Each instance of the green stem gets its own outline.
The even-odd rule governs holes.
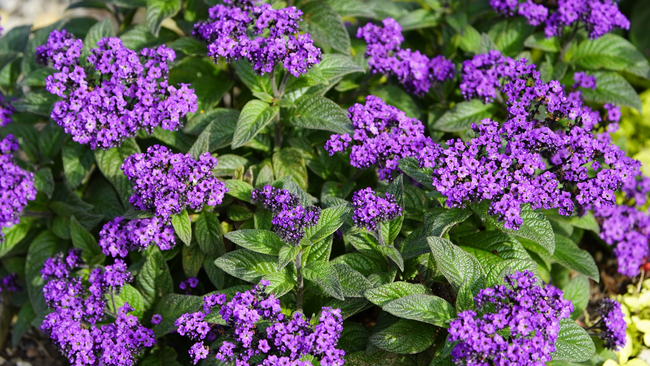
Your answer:
[[[567,42],[564,44],[558,57],[558,62],[563,62],[567,51],[569,47],[575,38],[577,34],[578,28],[578,22],[575,22],[575,24],[573,28],[572,33],[569,38]]]

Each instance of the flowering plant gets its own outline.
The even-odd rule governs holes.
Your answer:
[[[650,66],[644,54],[643,12],[633,1],[431,0],[416,1],[360,0],[136,0],[76,1],[74,7],[101,7],[106,19],[69,18],[36,30],[27,25],[3,31],[0,50],[0,308],[20,307],[12,335],[14,346],[30,328],[40,329],[73,365],[234,365],[351,366],[599,364],[611,350],[625,350],[628,308],[611,299],[589,303],[591,291],[604,272],[634,278],[650,271],[648,200],[650,180],[640,175],[644,168],[618,139],[627,117],[643,109],[637,92],[650,85]],[[594,257],[616,263],[613,271],[598,267]],[[637,328],[628,330],[639,344]],[[0,350],[5,337],[0,328]]]

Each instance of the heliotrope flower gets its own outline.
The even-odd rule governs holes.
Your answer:
[[[192,34],[208,43],[208,55],[214,59],[222,57],[229,61],[243,59],[247,59],[255,71],[261,74],[272,72],[276,63],[281,63],[289,73],[297,77],[302,74],[307,73],[310,68],[321,61],[321,52],[319,48],[315,47],[309,34],[299,34],[299,22],[301,21],[302,11],[293,6],[275,10],[270,4],[263,3],[255,6],[253,1],[224,1],[225,5],[217,5],[209,9],[209,21],[198,23]]]
[[[392,172],[397,169],[400,160],[407,157],[417,157],[421,150],[432,143],[431,139],[424,135],[424,127],[421,121],[414,118],[407,117],[405,113],[394,107],[386,104],[381,98],[369,94],[364,105],[356,104],[349,108],[349,116],[355,129],[353,135],[347,134],[333,134],[324,146],[331,156],[337,152],[344,152],[351,146],[350,160],[351,165],[358,168],[367,168],[378,164],[380,179],[391,179]]]
[[[354,209],[353,220],[356,226],[360,228],[365,228],[371,231],[376,231],[378,225],[382,222],[390,221],[396,218],[402,214],[402,208],[398,206],[393,196],[389,193],[385,193],[384,197],[377,195],[370,187],[354,192],[353,199],[353,205]]]
[[[12,120],[11,116],[15,111],[15,110],[10,104],[8,101],[7,102],[1,94],[0,97],[0,127],[4,127],[10,123],[12,122]]]
[[[300,243],[305,234],[305,229],[313,226],[317,224],[320,217],[321,208],[314,206],[309,206],[303,207],[298,196],[286,190],[267,185],[260,189],[253,189],[251,202],[259,204],[273,213],[273,220],[272,218],[273,229],[283,241],[296,245]]]
[[[102,38],[90,52],[87,67],[83,67],[80,59],[83,42],[64,30],[54,30],[50,35],[46,44],[36,48],[36,60],[44,64],[51,63],[58,72],[46,78],[46,89],[63,99],[55,103],[51,116],[76,142],[89,145],[93,149],[98,147],[105,149],[119,145],[125,139],[134,136],[141,128],[151,134],[156,126],[173,132],[181,126],[181,118],[197,109],[197,98],[193,90],[183,83],[179,88],[168,84],[169,65],[175,58],[175,52],[163,45],[153,49],[144,48],[138,53],[125,47],[119,38]]]
[[[455,66],[451,61],[440,55],[431,59],[417,51],[399,48],[404,39],[401,33],[401,27],[395,19],[387,18],[382,21],[383,27],[370,23],[358,29],[357,38],[363,38],[367,44],[366,55],[370,71],[374,73],[379,73],[396,76],[409,92],[420,95],[429,91],[432,83],[440,83],[452,79],[455,74]]]
[[[624,319],[624,315],[621,309],[621,304],[612,299],[607,298],[602,300],[597,310],[598,314],[601,316],[601,320],[594,326],[598,326],[601,330],[599,336],[604,342],[605,347],[616,351],[625,346],[626,340],[626,331],[627,325]]]
[[[574,82],[573,89],[580,88],[590,89],[595,90],[597,81],[595,76],[588,75],[584,72],[578,72],[574,74]]]
[[[23,290],[18,282],[18,275],[15,273],[11,273],[0,280],[0,302],[2,302],[2,292],[17,292]]]
[[[544,83],[533,65],[523,59],[511,64],[509,60],[483,72],[502,69],[498,74],[507,76],[500,90],[506,98],[508,117],[502,125],[488,119],[472,127],[477,136],[465,142],[459,139],[448,140],[445,148],[432,144],[425,147],[420,153],[421,165],[434,169],[432,177],[434,188],[448,198],[446,204],[451,207],[464,207],[467,203],[493,200],[488,212],[505,222],[505,228],[516,229],[524,222],[520,216],[522,205],[529,204],[531,208],[558,209],[561,215],[581,214],[590,208],[615,205],[614,192],[640,173],[640,163],[626,156],[622,150],[613,144],[608,133],[599,133],[611,122],[583,104],[579,91],[566,94],[560,83],[556,81]],[[498,87],[500,82],[495,75],[493,86]],[[487,57],[497,59],[492,51]]]
[[[255,365],[272,366],[311,366],[312,362],[299,360],[306,355],[314,356],[323,366],[343,366],[345,352],[336,348],[340,334],[343,329],[340,309],[323,308],[316,326],[301,313],[295,313],[290,319],[283,315],[280,300],[265,291],[270,282],[263,280],[250,291],[236,294],[229,302],[224,294],[211,294],[204,297],[203,311],[183,314],[174,322],[178,329],[178,333],[197,341],[190,349],[189,353],[195,364],[202,359],[206,359],[210,353],[216,353],[215,358],[221,362],[243,366]],[[220,306],[219,314],[226,325],[222,326],[207,321],[206,316],[210,314],[214,306]],[[204,340],[213,341],[219,333],[227,338],[218,342],[218,349],[212,349],[204,344]],[[264,323],[265,327],[259,327],[259,323]]]
[[[505,280],[508,286],[500,285],[480,290],[475,298],[476,310],[467,310],[458,314],[458,319],[451,322],[449,329],[449,342],[458,342],[452,351],[452,357],[455,365],[542,365],[551,359],[551,355],[555,350],[555,345],[560,329],[560,320],[569,317],[574,308],[570,301],[562,299],[562,292],[551,286],[540,286],[531,271],[525,271],[506,276]]]
[[[115,322],[106,322],[105,310],[108,306],[107,300],[120,292],[121,288],[133,278],[127,270],[126,263],[119,259],[104,268],[93,268],[86,280],[72,272],[84,264],[77,249],[73,249],[66,256],[59,254],[52,258],[47,259],[41,272],[43,277],[47,282],[42,291],[48,306],[55,311],[46,315],[41,328],[60,349],[61,353],[74,365],[109,365],[130,366],[135,364],[135,357],[145,347],[150,347],[156,342],[152,331],[141,326],[137,317],[127,313],[134,309],[126,303],[110,315],[115,318]]]
[[[127,256],[130,251],[140,251],[146,249],[150,244],[155,243],[162,250],[169,250],[175,246],[174,228],[170,223],[166,223],[162,218],[156,217],[131,220],[127,220],[122,217],[117,217],[105,224],[99,234],[100,238],[98,243],[104,254],[123,258]]]
[[[0,228],[11,226],[19,222],[19,213],[24,209],[28,202],[35,199],[37,192],[34,186],[34,174],[24,170],[17,165],[12,155],[12,153],[18,150],[19,146],[17,139],[12,135],[6,135],[8,136],[0,141]],[[4,240],[4,236],[0,231],[0,242]]]
[[[204,205],[214,206],[220,204],[228,190],[224,183],[218,179],[212,174],[212,170],[217,166],[217,160],[208,153],[203,153],[197,160],[190,154],[173,153],[166,147],[159,145],[153,145],[148,148],[146,153],[139,153],[129,156],[124,162],[122,166],[125,175],[133,184],[134,192],[129,201],[133,206],[140,210],[149,211],[158,216],[165,222],[173,215],[180,213],[187,206],[194,210],[201,210]]]
[[[528,20],[529,24],[536,26],[545,23],[545,33],[548,38],[560,34],[563,27],[580,25],[585,27],[591,39],[597,38],[617,28],[629,30],[630,22],[619,10],[617,4],[618,0],[569,0],[545,1],[540,4],[531,0],[489,0],[495,11],[506,16],[512,16],[516,14],[523,16]]]

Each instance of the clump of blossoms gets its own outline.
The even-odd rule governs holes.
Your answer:
[[[0,128],[5,126],[12,122],[12,120],[11,116],[15,111],[15,109],[10,105],[8,101],[7,102],[1,94],[0,96]]]
[[[366,54],[370,71],[374,73],[381,73],[389,75],[395,75],[408,91],[415,94],[421,95],[429,91],[432,83],[441,83],[454,77],[456,71],[454,65],[451,61],[440,55],[431,59],[417,51],[399,48],[404,39],[401,33],[401,27],[395,19],[387,18],[382,21],[383,27],[370,23],[358,29],[357,38],[363,38],[367,44]]]
[[[352,145],[350,155],[351,165],[358,168],[366,168],[376,165],[380,166],[378,172],[380,179],[391,179],[392,172],[397,169],[400,160],[407,157],[417,157],[421,150],[432,143],[431,139],[424,135],[424,125],[418,119],[407,117],[404,112],[392,106],[386,104],[381,98],[371,95],[367,97],[365,106],[357,103],[350,107],[348,116],[351,120],[355,130],[353,135],[345,134],[333,134],[324,146],[330,155],[345,151]]]
[[[321,59],[321,52],[319,48],[315,47],[309,34],[299,34],[299,22],[301,21],[302,11],[293,6],[276,10],[269,4],[254,5],[252,1],[224,0],[225,5],[217,5],[209,9],[209,15],[210,21],[197,24],[192,34],[208,44],[208,55],[216,61],[220,56],[229,61],[247,59],[255,71],[261,74],[272,72],[276,63],[281,63],[289,73],[297,77],[305,73],[314,65],[319,63]]]
[[[640,163],[626,156],[624,152],[614,145],[608,133],[595,133],[611,122],[583,104],[578,91],[567,94],[558,81],[542,82],[533,64],[528,66],[524,59],[515,62],[512,74],[517,75],[504,84],[501,90],[507,98],[508,119],[501,125],[487,118],[472,128],[478,136],[466,142],[459,139],[447,141],[447,149],[436,145],[427,146],[420,154],[421,165],[434,169],[432,177],[434,187],[447,198],[447,206],[463,207],[469,202],[492,200],[489,212],[505,223],[505,228],[516,229],[524,222],[520,215],[522,205],[529,204],[532,209],[559,209],[560,215],[582,214],[586,210],[602,206],[613,206],[615,202],[614,192],[640,173]]]
[[[217,160],[208,153],[203,153],[197,160],[190,154],[173,153],[166,147],[159,145],[153,145],[148,148],[146,153],[139,153],[129,156],[124,162],[122,166],[125,175],[133,184],[134,192],[129,201],[136,209],[148,211],[161,218],[163,222],[167,222],[170,217],[181,212],[188,206],[194,210],[201,210],[204,205],[214,206],[220,204],[228,190],[224,183],[212,175],[212,171],[217,165]]]
[[[464,61],[462,67],[462,80],[460,86],[461,92],[465,99],[471,99],[477,97],[482,99],[485,103],[489,103],[497,97],[497,91],[500,89],[502,81],[507,81],[518,77],[521,72],[526,72],[527,70],[518,69],[515,60],[509,57],[502,55],[498,50],[492,50],[487,53],[475,55],[472,59]]]
[[[104,254],[123,258],[127,256],[130,251],[140,251],[146,249],[150,244],[155,243],[162,250],[169,250],[175,246],[174,230],[172,225],[166,222],[160,217],[147,218],[131,220],[127,220],[122,217],[117,217],[105,224],[99,234],[100,238],[98,243]]]
[[[618,0],[575,0],[541,1],[526,0],[522,1],[516,0],[490,0],[491,5],[497,13],[507,16],[520,15],[525,17],[531,25],[536,26],[545,23],[545,33],[548,38],[562,33],[563,27],[572,25],[576,28],[580,25],[585,27],[591,39],[595,39],[617,28],[628,30],[631,22],[619,11],[617,4]]]
[[[533,273],[529,271],[515,273],[504,278],[508,286],[500,285],[480,290],[476,297],[476,312],[469,309],[458,314],[458,319],[451,322],[449,330],[449,342],[458,342],[452,351],[452,357],[456,365],[542,365],[551,359],[551,355],[555,350],[555,345],[560,329],[560,320],[569,317],[574,308],[570,301],[562,299],[562,292],[555,287],[538,285]]]
[[[280,300],[265,291],[270,282],[263,280],[250,291],[236,294],[229,303],[224,294],[211,294],[204,297],[203,311],[184,314],[175,321],[179,333],[196,341],[189,351],[195,364],[202,359],[206,359],[211,350],[204,344],[204,340],[213,341],[219,333],[230,339],[222,341],[214,357],[222,362],[239,366],[259,365],[264,366],[312,366],[312,362],[300,360],[308,354],[316,358],[322,366],[343,366],[345,352],[335,348],[343,328],[340,309],[323,308],[317,325],[313,326],[311,321],[297,311],[290,320],[283,315]],[[216,305],[220,306],[219,313],[226,326],[208,323],[205,319]],[[266,327],[259,327],[259,323],[266,323]]]
[[[2,300],[2,296],[1,296],[3,292],[16,292],[21,291],[22,288],[18,282],[18,275],[15,273],[10,273],[10,274],[1,279],[0,280],[0,303]]]
[[[21,169],[15,162],[12,153],[18,150],[19,146],[17,139],[12,135],[6,135],[8,136],[0,141],[0,228],[11,226],[19,222],[19,214],[24,208],[28,202],[35,199],[37,191],[34,186],[34,174]],[[0,231],[0,242],[4,241],[4,236]]]
[[[320,217],[321,209],[315,206],[309,206],[303,207],[298,196],[286,190],[267,185],[262,189],[255,188],[252,193],[251,202],[259,204],[273,213],[273,220],[272,218],[273,229],[283,241],[296,245],[300,243],[305,234],[305,228],[313,226],[317,224]]]
[[[626,331],[627,325],[624,319],[624,315],[621,308],[621,304],[612,299],[606,298],[601,301],[597,310],[597,312],[602,318],[592,327],[589,329],[597,328],[601,330],[599,336],[604,342],[605,347],[616,351],[625,346],[626,340]]]
[[[80,57],[83,43],[64,30],[54,30],[50,35],[46,44],[38,47],[36,51],[36,60],[44,64],[51,63],[58,72],[46,78],[46,89],[51,93],[61,97],[61,101],[56,102],[51,117],[77,142],[90,145],[93,150],[98,147],[105,149],[119,145],[125,139],[134,136],[141,128],[150,133],[158,126],[171,131],[177,130],[181,124],[180,119],[190,112],[195,112],[197,108],[197,96],[184,83],[178,88],[168,84],[169,65],[175,58],[175,52],[163,45],[153,49],[145,48],[138,53],[124,47],[120,38],[102,38],[88,57],[88,67],[81,66]]]
[[[378,226],[381,222],[390,221],[396,218],[402,214],[402,208],[398,206],[393,195],[389,193],[385,193],[384,197],[377,195],[370,187],[354,192],[352,203],[354,208],[353,220],[356,226],[360,228],[365,228],[372,232],[378,231]],[[377,237],[381,237],[381,232],[379,232]]]
[[[573,87],[574,89],[578,88],[582,88],[595,90],[597,81],[595,76],[588,75],[584,72],[578,72],[574,74],[574,83]]]
[[[650,237],[650,215],[639,207],[645,205],[650,188],[650,178],[643,177],[638,181],[632,180],[623,186],[623,190],[626,196],[623,204],[612,206],[594,208],[594,215],[600,227],[600,238],[610,245],[615,245],[613,250],[618,260],[618,272],[631,277],[636,275],[650,253],[649,243]]]
[[[45,262],[41,271],[43,278],[47,280],[43,292],[46,302],[55,311],[46,315],[41,328],[60,349],[63,355],[74,365],[109,365],[130,366],[135,364],[135,357],[145,347],[150,347],[156,342],[152,331],[141,326],[136,316],[127,314],[134,309],[127,303],[118,309],[116,314],[109,314],[116,319],[113,323],[106,323],[105,316],[107,305],[107,297],[112,298],[132,277],[122,260],[117,259],[113,265],[92,269],[87,279],[75,275],[73,271],[84,265],[78,249],[72,249],[65,256],[61,253]]]

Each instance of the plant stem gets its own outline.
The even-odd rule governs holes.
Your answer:
[[[26,217],[46,218],[53,216],[48,212],[30,211],[23,211],[21,215],[21,216]]]
[[[558,57],[558,62],[560,62],[564,61],[564,59],[565,55],[568,50],[569,47],[575,38],[577,34],[578,26],[578,22],[576,22],[573,28],[572,33],[569,38],[567,42],[564,44]]]
[[[295,264],[297,273],[297,282],[296,305],[296,311],[303,313],[304,286],[304,282],[303,277],[301,271],[302,267],[301,263],[302,251],[297,256],[295,260]]]
[[[274,97],[279,99],[280,98],[284,95],[284,93],[288,79],[289,75],[289,72],[285,72],[285,74],[282,80],[279,88],[278,95],[274,96]]]
[[[282,143],[282,127],[280,123],[280,112],[278,112],[274,118],[274,151],[280,151]]]
[[[113,307],[113,311],[116,312],[112,315],[116,318],[117,318],[117,314],[118,310],[117,310],[115,301],[114,296],[114,292],[112,288],[111,287],[110,296],[111,294],[111,299]]]
[[[377,239],[380,245],[384,246],[386,245],[383,239],[381,224],[381,222],[379,222],[378,224],[377,222],[377,227],[375,232],[375,236]]]
[[[276,83],[275,74],[273,71],[271,74],[271,83],[273,91],[273,97],[275,101],[279,101],[283,95],[288,79],[289,74],[290,73],[286,72],[281,82],[279,89]],[[274,118],[274,151],[280,151],[282,143],[282,127],[280,122],[281,118],[279,111]]]

